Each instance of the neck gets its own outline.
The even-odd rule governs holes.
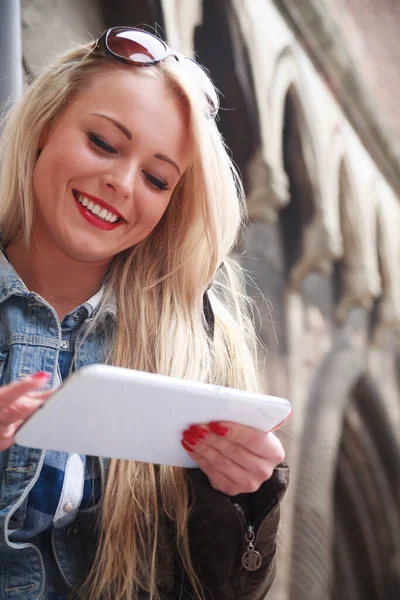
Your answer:
[[[61,320],[68,313],[91,297],[100,287],[106,274],[110,261],[98,263],[82,262],[69,256],[59,249],[55,249],[53,245],[47,247],[46,242],[36,243],[32,235],[28,246],[22,242],[16,242],[7,247],[7,254],[14,268],[28,289],[38,294],[52,306]]]

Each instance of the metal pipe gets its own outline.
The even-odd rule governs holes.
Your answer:
[[[22,64],[21,18],[21,9],[20,0],[0,0],[0,110],[4,108],[3,104],[9,101],[13,102],[21,95],[23,87]]]

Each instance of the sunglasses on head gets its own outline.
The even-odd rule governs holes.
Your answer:
[[[219,106],[219,98],[212,81],[203,67],[191,58],[176,53],[171,49],[160,39],[154,35],[139,29],[131,27],[115,27],[105,31],[96,43],[95,48],[101,50],[105,55],[110,56],[123,63],[146,67],[156,64],[170,57],[175,58],[181,65],[198,83],[205,95],[208,103],[208,113],[214,118],[218,112]]]

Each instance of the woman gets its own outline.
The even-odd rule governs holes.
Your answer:
[[[2,137],[2,166],[0,184],[0,227],[3,249],[0,255],[0,377],[1,502],[0,567],[1,597],[7,600],[25,599],[52,600],[76,597],[87,599],[262,599],[272,583],[280,500],[288,482],[282,446],[275,436],[231,423],[195,424],[183,433],[182,443],[200,468],[188,470],[28,449],[12,444],[15,430],[73,370],[90,363],[101,362],[256,391],[255,334],[247,312],[239,267],[226,257],[233,246],[243,214],[243,193],[214,121],[219,100],[206,73],[192,60],[172,54],[159,39],[134,29],[114,28],[93,44],[70,51],[46,69],[7,118]]]

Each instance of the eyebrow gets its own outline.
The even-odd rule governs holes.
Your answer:
[[[172,165],[177,171],[179,175],[180,176],[181,176],[181,172],[177,164],[171,159],[167,156],[159,153],[153,156],[156,158],[162,160]]]
[[[120,129],[129,140],[132,140],[132,135],[131,133],[123,124],[109,116],[101,113],[92,113],[92,115],[101,117],[111,122],[119,129]]]
[[[128,139],[128,140],[132,140],[132,135],[130,131],[121,123],[117,120],[107,115],[100,113],[92,113],[93,116],[98,116],[107,120],[113,123]],[[158,153],[153,156],[158,159],[166,162],[173,166],[177,171],[180,177],[181,176],[181,172],[177,164],[171,159],[167,156],[160,153]]]

